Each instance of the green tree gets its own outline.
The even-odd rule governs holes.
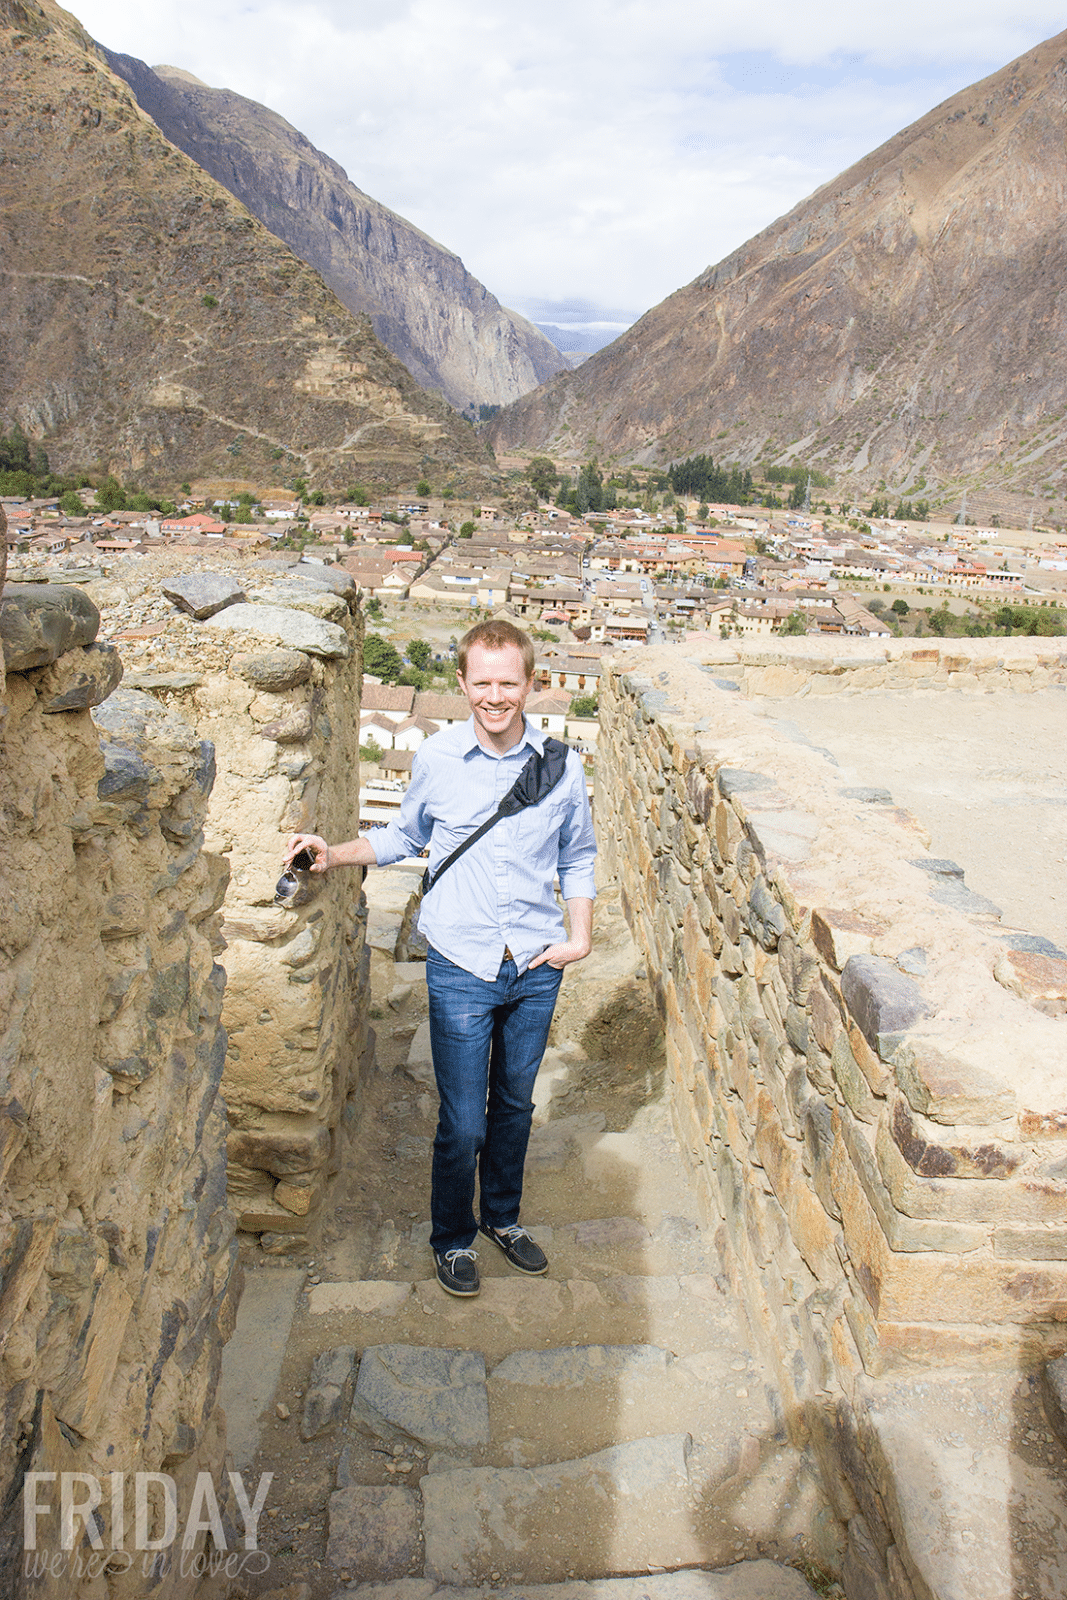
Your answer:
[[[360,745],[360,759],[366,763],[375,764],[379,763],[383,754],[382,747],[371,737],[365,743]]]
[[[466,520],[461,525],[459,531],[459,537],[465,539],[469,539],[473,537],[475,530],[475,523],[471,520]]]
[[[910,608],[907,602],[899,598],[892,602],[891,610],[901,618],[908,615]]]
[[[372,596],[366,600],[364,608],[366,616],[378,621],[382,616],[382,605],[380,599],[376,596]]]
[[[595,718],[598,714],[598,697],[594,695],[576,696],[572,701],[568,712],[569,716],[580,719],[586,719]]]
[[[710,508],[706,502],[702,502],[698,507],[697,514],[698,521],[702,522],[706,522],[710,513]]]
[[[549,500],[553,487],[559,482],[559,473],[551,459],[544,456],[537,456],[531,460],[526,469],[526,477],[540,500]]]
[[[75,490],[68,490],[61,497],[59,502],[60,508],[67,516],[79,517],[85,515],[85,508],[81,497]]]
[[[366,490],[361,486],[357,485],[349,489],[346,496],[347,501],[358,506],[366,506],[369,502],[369,498]]]
[[[412,665],[422,671],[426,670],[429,665],[432,652],[431,646],[427,641],[420,639],[410,639],[407,649],[407,655]]]
[[[364,669],[385,682],[396,682],[402,670],[402,661],[399,653],[394,645],[380,636],[372,634],[365,639],[363,655]]]
[[[807,630],[805,619],[799,611],[794,611],[783,621],[778,630],[780,635],[805,635]]]
[[[429,481],[423,478],[417,482],[416,489],[416,494],[421,497],[428,497],[431,493],[431,485]]]
[[[108,474],[101,485],[96,489],[96,509],[105,511],[122,510],[127,509],[128,504],[126,492],[116,478],[112,474]]]

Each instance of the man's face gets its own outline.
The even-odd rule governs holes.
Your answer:
[[[459,682],[468,700],[474,717],[476,732],[481,744],[504,753],[520,741],[524,733],[523,709],[534,679],[526,677],[521,650],[515,644],[491,650],[476,642],[468,652],[466,675],[458,674]]]

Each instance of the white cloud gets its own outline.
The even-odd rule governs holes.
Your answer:
[[[1052,0],[1027,0],[1007,17],[1000,0],[906,0],[892,7],[856,7],[839,0],[770,0],[749,9],[719,0],[697,9],[690,0],[543,0],[537,11],[515,0],[153,0],[74,0],[82,24],[109,47],[155,63],[166,61],[274,107],[345,167],[354,182],[456,251],[496,295],[522,310],[552,301],[644,309],[689,280],[840,170],[954,91],[1004,64],[1062,26],[1062,14]]]

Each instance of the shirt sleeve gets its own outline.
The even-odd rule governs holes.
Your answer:
[[[429,765],[421,749],[415,752],[412,765],[412,779],[402,801],[399,819],[373,831],[369,838],[378,866],[385,866],[419,855],[429,841],[433,828],[434,818],[430,806],[430,782]]]
[[[597,850],[584,772],[580,758],[572,753],[566,778],[569,788],[568,798],[570,802],[559,837],[558,872],[563,899],[596,897],[594,863]]]

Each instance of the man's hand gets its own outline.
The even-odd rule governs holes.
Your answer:
[[[315,858],[309,871],[313,873],[325,873],[338,867],[349,866],[372,867],[378,865],[371,842],[364,837],[330,846],[322,837],[312,834],[297,834],[289,837],[285,862],[287,867],[294,855],[302,849],[307,849]]]
[[[529,963],[530,970],[542,964],[548,964],[557,969],[563,969],[566,965],[582,960],[590,953],[592,945],[592,923],[593,903],[591,899],[579,897],[567,900],[567,906],[571,938],[566,942],[551,946]]]
[[[580,945],[572,941],[551,946],[529,963],[530,970],[542,964],[548,964],[560,970],[572,962],[583,960],[590,952],[591,944]]]
[[[308,870],[313,873],[326,873],[331,867],[330,847],[324,839],[314,834],[298,834],[289,837],[284,864],[287,869],[294,856],[302,850],[306,850],[314,856],[313,864]]]

